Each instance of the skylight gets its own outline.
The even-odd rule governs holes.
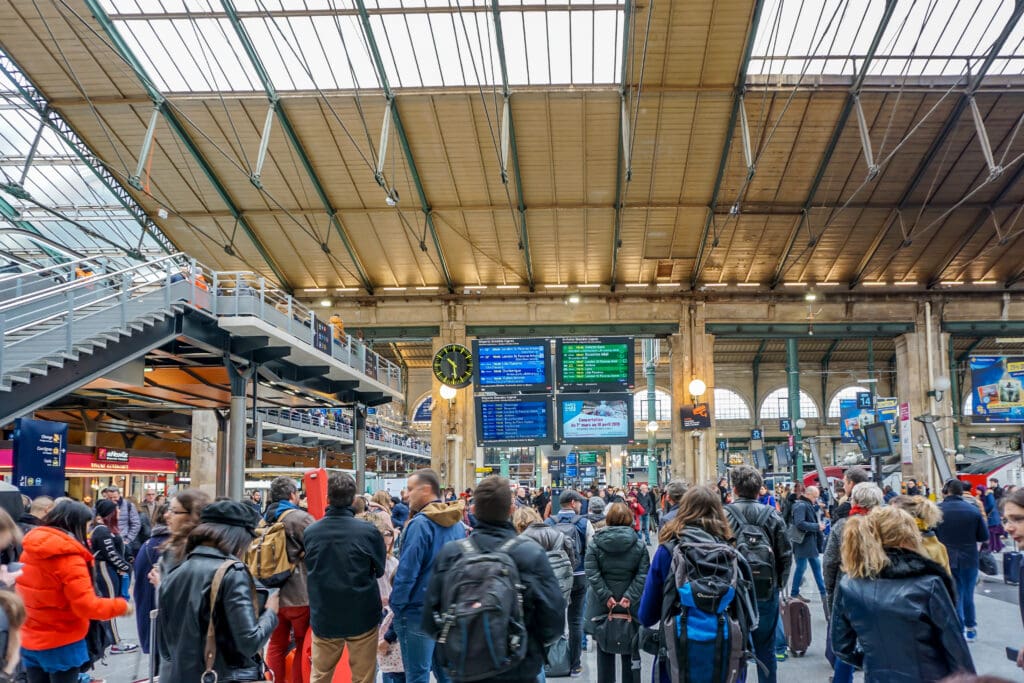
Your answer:
[[[490,0],[366,0],[369,21],[390,86],[397,88],[500,86],[502,79],[495,21]],[[381,86],[359,11],[353,0],[237,0],[233,5],[278,91],[375,89]],[[261,84],[221,4],[212,0],[180,0],[158,3],[139,0],[104,0],[105,8],[162,92],[261,91]],[[510,85],[616,84],[621,55],[623,3],[573,0],[549,7],[543,0],[502,0],[501,19]]]
[[[818,2],[803,0],[768,0],[759,23],[749,71],[750,75],[855,75],[860,69],[882,19],[886,3],[879,0],[825,0]],[[975,72],[1010,18],[1014,4],[1012,0],[994,0],[983,2],[975,0],[905,0],[898,3],[885,29],[868,72],[868,76],[958,76]],[[1010,76],[1024,74],[1024,27],[1017,25],[989,73]]]

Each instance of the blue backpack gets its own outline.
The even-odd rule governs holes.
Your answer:
[[[661,626],[672,680],[706,683],[735,683],[745,680],[747,662],[753,658],[750,634],[757,624],[756,605],[752,598],[752,577],[745,561],[734,548],[700,529],[687,527],[677,539],[668,545],[672,555],[671,569],[664,588]]]

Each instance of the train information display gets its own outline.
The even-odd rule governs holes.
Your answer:
[[[551,364],[550,341],[546,339],[485,339],[473,341],[473,355],[476,360],[475,387],[477,391],[501,393],[516,392],[546,392],[551,390]]]
[[[623,390],[632,389],[634,385],[634,339],[630,337],[576,337],[559,339],[557,355],[559,360],[559,390]]]
[[[529,397],[518,397],[509,396],[505,397],[476,397],[477,437],[478,445],[534,446],[553,443],[552,428],[552,406],[551,399],[545,396]]]

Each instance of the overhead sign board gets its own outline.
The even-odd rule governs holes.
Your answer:
[[[751,430],[751,437],[750,437],[752,441],[759,441],[763,440],[763,429],[756,428]]]
[[[792,432],[792,421],[788,418],[783,418],[779,420],[779,432]]]
[[[22,418],[16,420],[13,436],[13,482],[22,493],[32,498],[43,495],[55,498],[65,495],[65,473],[67,453],[68,424]]]
[[[579,390],[594,390],[623,391],[634,388],[634,339],[630,337],[571,337],[557,339],[557,352],[559,371],[559,389],[568,391]]]

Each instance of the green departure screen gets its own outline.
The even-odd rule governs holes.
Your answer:
[[[561,385],[566,386],[621,385],[626,387],[630,384],[633,359],[633,340],[624,338],[583,340],[569,339],[562,340],[560,361]]]

